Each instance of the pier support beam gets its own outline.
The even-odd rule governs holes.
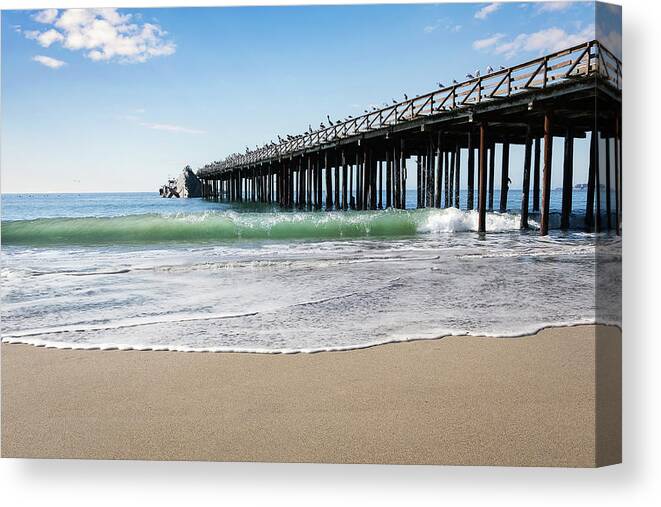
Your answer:
[[[445,151],[443,155],[444,161],[443,175],[444,183],[444,208],[450,207],[450,183],[449,185],[450,177],[450,157],[449,152]]]
[[[331,174],[332,176],[331,169],[329,163],[328,150],[324,154],[325,179],[326,202],[325,203],[326,210],[328,211],[332,209],[332,197]]]
[[[406,209],[406,191],[407,169],[406,165],[405,144],[404,139],[402,139],[400,145],[401,164],[400,168],[401,180],[401,194],[400,201],[401,209]]]
[[[391,157],[391,150],[386,146],[386,208],[392,208],[392,179],[393,171]]]
[[[596,167],[595,160],[597,155],[596,134],[594,130],[590,134],[589,160],[588,175],[588,182],[586,199],[585,224],[587,230],[591,231],[594,225],[594,207]]]
[[[529,128],[526,136],[524,157],[523,176],[522,189],[521,212],[521,218],[520,229],[529,229],[528,217],[529,213],[529,198],[531,170],[532,146],[532,139],[530,133],[530,128]]]
[[[611,231],[612,227],[611,184],[611,139],[606,134],[605,141],[605,193],[606,215],[606,222],[607,230]]]
[[[488,210],[493,212],[494,194],[495,165],[495,151],[496,143],[494,142],[490,144],[489,159],[488,190],[489,193],[488,198]]]
[[[377,192],[378,198],[378,209],[383,209],[383,161],[379,159],[378,164],[378,188]]]
[[[483,234],[486,230],[486,207],[487,201],[486,197],[487,185],[487,167],[486,128],[486,124],[480,124],[479,154],[478,197],[478,210],[479,214],[478,225],[478,232]]]
[[[461,149],[459,144],[457,143],[455,151],[456,151],[455,162],[454,196],[455,204],[455,208],[460,209],[460,181],[461,159]]]
[[[504,141],[502,145],[501,175],[501,182],[500,197],[499,210],[502,214],[507,211],[507,204],[509,185],[509,161],[510,145],[508,141]]]
[[[446,207],[454,207],[454,186],[455,182],[456,162],[456,149],[452,149],[450,153],[450,165],[447,177],[448,179],[448,190],[447,194],[448,198],[448,203]]]
[[[615,152],[614,156],[615,170],[615,208],[616,230],[616,234],[621,234],[621,153],[620,120],[619,116],[616,116],[615,121],[614,148]]]
[[[573,164],[574,142],[573,128],[568,128],[565,138],[563,168],[563,194],[562,203],[561,228],[567,230],[570,226],[570,219],[572,207],[573,179]]]
[[[602,203],[601,180],[602,180],[601,173],[601,153],[600,138],[601,136],[599,131],[595,129],[595,197],[595,215],[594,219],[595,225],[595,232],[602,232]]]
[[[541,235],[547,235],[549,228],[550,196],[551,186],[552,143],[553,141],[552,130],[552,122],[550,112],[546,112],[544,119],[544,157],[542,189],[542,206],[540,232]]]
[[[437,143],[433,155],[435,165],[434,170],[435,178],[434,176],[435,186],[434,193],[435,195],[434,208],[441,208],[442,176],[442,169],[441,134],[439,131],[437,139]]]
[[[467,178],[468,178],[467,185],[467,210],[474,210],[474,196],[475,176],[473,138],[472,132],[468,132],[468,141]]]
[[[417,208],[421,208],[424,207],[422,200],[423,198],[423,191],[426,195],[426,189],[424,189],[423,180],[423,176],[421,156],[417,155],[416,159],[417,191]]]
[[[533,184],[533,211],[538,212],[540,209],[540,175],[541,153],[540,140],[537,136],[534,140],[534,154],[535,156],[534,161]]]
[[[348,170],[348,166],[346,162],[346,158],[344,150],[341,152],[342,172],[342,210],[348,210],[347,193],[347,186]]]

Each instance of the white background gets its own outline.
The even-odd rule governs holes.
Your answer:
[[[624,108],[624,205],[625,209],[624,288],[624,464],[600,469],[537,469],[407,466],[321,465],[132,462],[0,459],[0,503],[13,506],[30,505],[152,505],[165,506],[186,504],[297,505],[336,505],[340,504],[393,505],[442,504],[456,506],[493,506],[635,505],[646,505],[661,499],[660,401],[661,341],[659,310],[659,249],[661,189],[659,155],[661,140],[659,103],[661,88],[660,2],[647,0],[623,0],[625,85]],[[83,0],[36,1],[0,0],[1,8],[28,8],[90,6],[183,6],[183,1]],[[269,0],[196,1],[194,5],[278,4]],[[292,0],[287,3],[313,3],[309,0]]]

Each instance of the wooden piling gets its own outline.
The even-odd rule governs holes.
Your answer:
[[[436,209],[441,207],[442,178],[442,164],[441,141],[441,133],[439,132],[434,152],[432,155],[434,159],[434,175],[435,187],[434,191],[435,199],[433,205]]]
[[[541,154],[540,138],[535,137],[534,142],[534,159],[533,182],[533,211],[538,212],[540,209],[540,176]]]
[[[324,156],[325,182],[325,190],[326,194],[325,205],[325,209],[328,211],[332,209],[332,194],[331,179],[332,173],[330,164],[329,160],[328,151],[324,151]]]
[[[349,206],[350,210],[355,208],[353,195],[354,181],[354,173],[355,173],[353,164],[350,164],[348,168],[349,174],[348,180],[349,188],[349,192],[348,196],[349,202]]]
[[[594,219],[596,232],[602,232],[602,207],[601,184],[601,160],[600,133],[596,129],[595,134],[595,209],[596,207]]]
[[[592,230],[594,223],[594,208],[595,186],[595,170],[596,166],[595,162],[596,154],[596,138],[595,131],[592,131],[591,136],[589,150],[588,184],[586,198],[585,225],[588,231]]]
[[[426,190],[424,189],[423,180],[423,176],[421,155],[417,155],[416,160],[416,165],[417,185],[416,189],[417,193],[417,208],[422,208],[423,206],[422,200],[424,191],[426,195]]]
[[[621,152],[620,121],[619,116],[615,116],[615,121],[614,148],[615,152],[614,156],[615,184],[615,208],[616,230],[616,234],[621,234]]]
[[[529,213],[529,198],[531,170],[532,146],[532,139],[530,133],[530,128],[528,128],[525,144],[524,158],[521,205],[521,216],[520,229],[528,229],[529,227],[528,217]]]
[[[466,210],[474,210],[474,191],[475,177],[474,156],[473,139],[472,132],[469,132],[467,138],[468,147],[467,170],[467,203]]]
[[[392,208],[392,173],[393,175],[392,162],[390,156],[390,149],[386,146],[386,208]]]
[[[341,153],[342,171],[342,210],[348,210],[347,195],[347,186],[348,170],[348,166],[344,150],[343,149]]]
[[[444,176],[444,208],[450,207],[450,165],[451,167],[449,152],[445,150],[444,155],[444,170],[443,168]]]
[[[401,209],[406,209],[406,188],[407,172],[405,150],[405,143],[404,139],[401,139],[401,164],[400,168],[401,176],[401,197],[400,199]]]
[[[605,188],[606,220],[606,226],[609,231],[612,229],[611,184],[611,141],[607,134],[605,140]]]
[[[510,145],[508,141],[504,141],[502,145],[501,175],[500,201],[499,206],[499,210],[502,214],[507,211],[507,205],[509,186],[509,161]]]
[[[334,169],[334,209],[338,210],[341,209],[340,202],[340,164],[336,163]]]
[[[489,161],[488,190],[488,210],[493,212],[494,194],[495,165],[495,142],[490,144]]]
[[[486,209],[487,201],[486,197],[487,185],[487,169],[486,126],[483,122],[480,126],[479,153],[478,152],[479,160],[478,191],[478,211],[479,215],[478,220],[478,232],[483,234],[486,230]]]
[[[378,209],[383,209],[383,198],[382,200],[383,194],[383,161],[379,159],[378,164],[378,192],[377,190],[378,198]]]
[[[461,159],[461,146],[457,143],[456,147],[456,151],[455,164],[456,162],[455,170],[454,191],[454,195],[455,207],[460,210],[460,181]]]
[[[450,153],[450,164],[448,180],[449,184],[448,194],[449,198],[449,202],[447,207],[454,207],[454,197],[455,192],[454,189],[455,183],[456,161],[456,149],[453,149]]]
[[[566,132],[564,149],[563,172],[563,192],[562,203],[561,224],[561,228],[567,230],[570,226],[570,220],[572,208],[573,182],[573,167],[574,137],[573,130],[570,126]]]
[[[553,138],[552,135],[552,122],[550,112],[546,112],[544,119],[544,159],[542,181],[542,205],[541,216],[540,235],[547,235],[549,228],[550,200],[551,182],[552,147]]]

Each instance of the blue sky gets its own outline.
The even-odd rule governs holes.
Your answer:
[[[334,119],[361,112],[366,106],[432,90],[438,80],[448,83],[478,68],[512,64],[594,37],[594,4],[553,2],[545,5],[532,3],[210,8],[126,9],[95,11],[3,11],[2,16],[2,192],[150,191],[188,164],[195,168],[229,154],[288,133],[297,133],[324,120],[327,113]],[[584,144],[577,140],[576,158],[585,157]],[[561,173],[554,168],[554,186],[560,185]],[[514,171],[514,187],[519,187],[518,171]],[[512,155],[514,165],[519,155],[515,148]]]

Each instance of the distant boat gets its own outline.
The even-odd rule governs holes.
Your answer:
[[[582,183],[580,184],[576,184],[573,188],[574,190],[581,191],[587,191],[588,189],[588,184],[586,183]],[[604,184],[600,184],[600,189],[605,189],[605,185]]]

